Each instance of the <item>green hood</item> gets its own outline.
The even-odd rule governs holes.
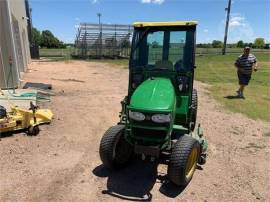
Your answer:
[[[131,110],[137,110],[157,112],[170,112],[173,110],[175,103],[175,95],[174,88],[170,80],[165,78],[153,78],[145,81],[136,89],[131,98],[130,107]]]

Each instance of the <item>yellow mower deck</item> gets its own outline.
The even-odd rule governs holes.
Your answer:
[[[16,130],[28,129],[31,127],[37,126],[37,125],[50,123],[52,120],[53,114],[51,110],[45,109],[37,109],[35,112],[35,116],[32,110],[28,110],[17,107],[11,107],[11,112],[7,113],[7,117],[0,119],[0,133],[5,132],[18,131]]]

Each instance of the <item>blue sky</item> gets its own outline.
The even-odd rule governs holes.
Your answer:
[[[98,23],[97,12],[102,13],[101,21],[104,23],[131,24],[135,21],[159,21],[182,20],[197,20],[199,23],[197,31],[197,43],[211,42],[213,40],[223,40],[224,32],[225,8],[229,0],[29,0],[32,8],[33,25],[40,30],[50,29],[59,39],[65,42],[74,42],[77,29],[76,26],[81,22],[91,22]],[[240,40],[247,42],[253,42],[256,37],[261,37],[265,38],[267,42],[270,42],[270,0],[232,0],[231,16],[228,41],[233,42]]]

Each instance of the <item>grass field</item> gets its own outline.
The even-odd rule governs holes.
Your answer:
[[[68,47],[64,49],[51,49],[43,48],[39,49],[40,57],[63,57],[70,58],[74,48],[70,47]]]
[[[245,90],[245,100],[241,99],[228,99],[236,95],[236,91],[238,87],[238,81],[235,68],[233,64],[235,60],[238,55],[214,56],[205,56],[197,57],[196,63],[197,63],[196,75],[195,76],[196,79],[205,83],[211,84],[210,90],[214,98],[224,105],[228,109],[235,112],[239,112],[245,114],[250,117],[254,119],[260,119],[270,121],[270,54],[266,53],[257,53],[256,56],[258,60],[259,71],[253,73],[252,78],[249,85]]]

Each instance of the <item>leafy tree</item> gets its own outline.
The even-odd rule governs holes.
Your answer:
[[[215,48],[222,48],[223,47],[223,43],[221,41],[217,40],[213,40],[212,43],[212,47]]]
[[[246,46],[254,48],[254,44],[250,43],[244,43],[244,47],[248,47]]]
[[[40,45],[41,41],[41,36],[40,31],[35,28],[33,28],[32,31],[32,40],[33,44],[37,45],[38,47]]]
[[[270,49],[270,44],[265,44],[264,49]]]
[[[243,48],[244,46],[244,42],[241,40],[237,42],[237,47],[239,48]]]
[[[210,43],[204,44],[200,43],[196,45],[198,48],[211,48],[212,46],[212,44]]]
[[[227,47],[230,48],[236,48],[237,46],[237,44],[233,44],[235,43],[231,44],[227,44]]]
[[[254,47],[257,48],[263,48],[265,44],[264,38],[256,38],[254,42]]]
[[[47,30],[43,30],[45,31],[42,31],[41,36],[41,40],[40,45],[41,47],[54,48],[64,48],[66,47],[64,43],[54,36],[51,31]]]
[[[42,31],[41,38],[41,46],[43,47],[52,48],[56,48],[58,46],[59,40],[53,35],[51,31],[47,30],[43,30],[45,31]]]
[[[157,41],[153,41],[152,44],[152,48],[158,48],[159,46],[158,42]]]

